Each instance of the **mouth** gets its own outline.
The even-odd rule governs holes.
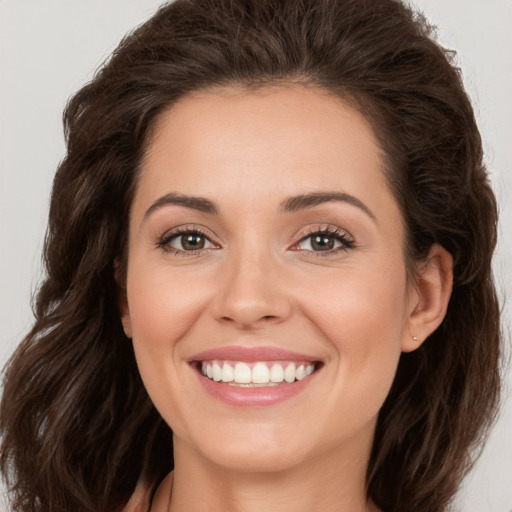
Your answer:
[[[300,361],[258,361],[254,362],[225,360],[204,360],[197,363],[196,367],[204,377],[212,381],[224,383],[236,387],[269,387],[290,384],[304,379],[308,377],[319,367],[320,363],[316,362]]]
[[[199,382],[209,395],[231,406],[258,407],[273,405],[283,401],[288,400],[301,393],[310,386],[324,364],[321,360],[310,356],[272,347],[231,347],[213,349],[197,354],[188,361],[198,377]]]

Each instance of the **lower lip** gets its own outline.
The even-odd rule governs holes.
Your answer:
[[[292,398],[302,392],[312,381],[315,377],[317,371],[302,380],[291,383],[280,384],[275,386],[261,387],[240,387],[229,385],[225,383],[213,381],[196,371],[200,382],[206,391],[215,398],[231,406],[246,407],[259,407],[270,406]]]

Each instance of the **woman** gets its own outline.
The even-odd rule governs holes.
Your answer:
[[[11,476],[15,510],[245,510],[444,511],[471,462],[468,451],[482,438],[493,417],[498,398],[499,310],[489,268],[496,237],[496,205],[483,167],[480,137],[458,74],[421,20],[396,1],[193,1],[173,2],[126,39],[98,75],[71,100],[66,113],[67,154],[55,178],[45,255],[48,275],[37,297],[37,322],[8,366],[0,417],[3,473]]]

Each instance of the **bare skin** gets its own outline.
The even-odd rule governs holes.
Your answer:
[[[131,211],[127,277],[120,302],[125,333],[132,338],[140,373],[152,401],[174,432],[175,470],[159,487],[151,512],[243,512],[264,511],[373,512],[378,509],[365,496],[365,476],[379,410],[389,391],[401,352],[415,350],[443,319],[451,289],[451,256],[436,244],[412,280],[403,258],[403,226],[400,211],[385,179],[381,151],[366,120],[339,99],[313,88],[285,86],[249,92],[234,88],[187,96],[160,118],[149,145]],[[300,391],[265,404],[230,401],[230,384],[208,378],[198,355],[208,350],[234,349],[287,350],[314,361],[314,372],[300,381]],[[277,384],[299,387],[298,382]]]

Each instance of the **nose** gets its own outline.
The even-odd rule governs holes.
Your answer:
[[[221,283],[219,292],[215,299],[214,314],[217,320],[243,330],[256,330],[268,325],[280,323],[290,316],[292,309],[292,304],[282,278],[282,270],[269,254],[248,254],[244,252],[235,258],[231,258],[225,262],[225,269],[218,277]]]

